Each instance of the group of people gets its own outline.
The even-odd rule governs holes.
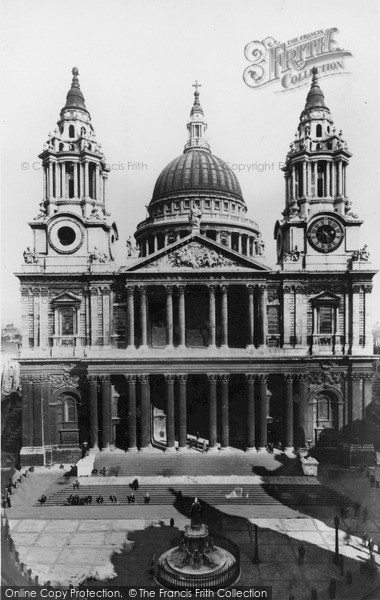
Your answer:
[[[92,496],[90,495],[86,495],[88,496],[81,497],[78,495],[73,495],[71,494],[67,499],[68,504],[71,505],[91,505],[92,503]]]

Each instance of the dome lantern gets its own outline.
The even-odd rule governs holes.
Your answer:
[[[189,138],[184,148],[184,152],[187,152],[195,148],[205,150],[210,152],[210,147],[205,137],[205,133],[207,129],[207,124],[204,119],[204,112],[199,100],[200,92],[199,94],[198,88],[202,86],[197,81],[192,85],[195,89],[194,96],[194,102],[190,114],[190,120],[187,125],[187,128],[189,132]]]

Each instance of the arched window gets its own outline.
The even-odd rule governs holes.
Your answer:
[[[86,134],[86,130],[85,127],[81,127],[81,136],[84,136]]]
[[[65,144],[61,143],[59,145],[59,151],[63,151],[64,147],[64,145]]]
[[[76,422],[76,403],[73,397],[68,396],[64,398],[63,403],[63,423],[71,423]]]
[[[320,124],[319,123],[316,127],[316,137],[322,137],[322,125]]]
[[[70,125],[69,128],[69,136],[70,138],[74,138],[75,136],[75,132],[74,125]]]

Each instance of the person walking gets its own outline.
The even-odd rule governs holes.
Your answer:
[[[374,552],[374,545],[373,538],[371,537],[369,537],[367,547],[368,547],[369,555],[372,556]]]
[[[298,565],[303,565],[304,562],[305,550],[304,546],[301,544],[298,548]]]
[[[145,495],[144,499],[144,503],[147,504],[149,504],[150,500],[150,495],[148,491]]]
[[[207,449],[207,444],[206,440],[203,441],[202,452],[205,453]]]

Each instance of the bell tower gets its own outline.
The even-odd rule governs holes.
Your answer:
[[[43,179],[43,197],[39,207],[39,213],[30,224],[34,234],[33,251],[29,248],[24,255],[26,263],[39,263],[48,271],[54,271],[63,264],[69,270],[75,263],[75,269],[86,266],[90,262],[108,263],[113,261],[113,245],[118,236],[115,224],[110,221],[110,214],[107,209],[107,180],[109,169],[101,145],[97,139],[78,80],[78,70],[75,66],[72,70],[72,83],[53,135],[49,133],[48,139],[39,157],[42,161]],[[28,261],[28,251],[31,256]]]
[[[360,252],[359,239],[359,231],[362,221],[351,211],[351,202],[347,196],[346,176],[349,160],[352,155],[348,149],[347,143],[342,136],[342,131],[337,132],[322,91],[318,83],[317,70],[314,66],[312,82],[294,139],[290,146],[283,169],[285,178],[286,202],[282,220],[276,223],[274,235],[277,242],[277,255],[278,263],[283,270],[296,271],[301,269],[310,270],[345,270],[350,267],[355,253]]]

